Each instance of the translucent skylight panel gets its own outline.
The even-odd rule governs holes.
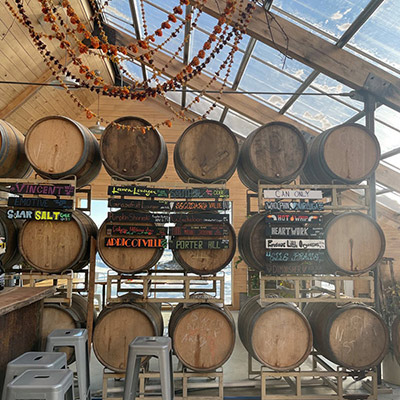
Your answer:
[[[143,80],[143,76],[141,66],[138,64],[137,63],[126,60],[124,60],[122,64],[125,69],[137,80],[141,81]]]
[[[113,0],[113,1],[109,3],[105,9],[105,11],[115,16],[116,17],[125,21],[132,24],[132,16],[130,7],[129,2],[128,0]],[[101,2],[104,3],[104,1]]]
[[[268,63],[273,65],[278,68],[283,70],[294,77],[304,81],[311,72],[313,72],[311,68],[293,59],[286,57],[279,51],[261,42],[257,42],[252,55]]]
[[[224,120],[224,124],[225,124],[234,132],[241,136],[246,137],[253,131],[258,128],[260,124],[250,120],[242,115],[233,111],[228,111],[228,112]]]
[[[395,192],[391,192],[377,196],[377,202],[397,212],[399,211],[400,201],[400,196]]]
[[[343,34],[362,11],[369,2],[369,0],[334,0],[321,2],[321,0],[274,0],[274,6],[287,12],[338,38]]]
[[[134,27],[133,27],[132,23],[126,22],[107,13],[105,13],[106,19],[109,24],[114,27],[121,30],[126,32],[134,37],[135,35]]]
[[[375,118],[380,120],[385,123],[400,131],[400,117],[400,113],[384,105],[381,105],[375,112]],[[398,133],[400,136],[400,132]]]
[[[203,96],[203,97],[200,98],[200,102],[196,103],[195,101],[190,108],[190,110],[200,115],[203,115],[210,107],[213,103],[213,101]],[[207,116],[207,119],[218,120],[219,120],[223,111],[223,106],[218,104],[217,104],[216,108],[214,108],[212,112]],[[186,105],[190,103],[197,95],[197,93],[187,92]]]
[[[386,152],[394,149],[400,147],[400,134],[396,131],[389,127],[384,125],[376,120],[375,122],[375,134],[380,144],[381,148],[381,152],[382,154]]]
[[[390,164],[388,165],[392,166],[397,169],[400,169],[400,154],[398,154],[396,155],[391,157],[385,158],[385,163]]]
[[[298,98],[294,104],[290,107],[289,111],[293,114],[324,130],[326,130],[330,128],[341,124],[357,113],[347,106],[342,104],[327,96],[321,95],[303,95]],[[309,88],[305,93],[319,93],[314,90]]]
[[[147,1],[147,0],[145,2],[150,4],[155,5],[159,7],[164,9],[165,11],[169,13],[173,12],[173,8],[179,5],[180,4],[179,0],[167,0],[169,1],[161,0],[151,0]],[[185,8],[184,6],[182,7],[183,13],[182,15],[184,16],[185,12]]]
[[[277,70],[270,67],[253,58],[251,58],[238,88],[245,91],[268,92],[271,94],[262,94],[256,93],[253,95],[265,101],[278,108],[282,107],[290,96],[282,93],[293,93],[299,87],[301,83]]]
[[[398,0],[385,0],[382,4],[376,11],[360,29],[351,40],[350,44],[362,50],[395,67],[400,70],[400,48],[399,44],[400,32],[400,9]]]

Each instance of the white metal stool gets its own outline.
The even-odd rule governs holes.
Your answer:
[[[27,352],[8,363],[7,366],[3,388],[2,399],[6,399],[7,384],[27,370],[40,369],[63,369],[67,368],[66,354],[59,352]]]
[[[75,354],[78,383],[79,395],[80,400],[85,400],[90,399],[90,377],[89,368],[88,345],[88,335],[86,329],[58,329],[53,331],[48,335],[46,345],[46,351],[54,351],[54,348],[66,346],[73,347]]]
[[[67,369],[38,369],[34,370],[28,370],[24,372],[7,385],[7,396],[5,400],[26,400],[30,399],[51,400],[73,400],[73,372]]]
[[[173,370],[172,367],[172,350],[171,339],[168,337],[137,337],[129,344],[128,358],[123,400],[135,400],[137,389],[138,391],[140,365],[142,356],[154,356],[158,358],[159,362],[160,375],[162,395],[162,400],[174,400]]]

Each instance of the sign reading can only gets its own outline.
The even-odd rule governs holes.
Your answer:
[[[298,190],[288,189],[263,189],[263,197],[266,199],[323,199],[323,194],[321,190],[304,190],[296,189]]]

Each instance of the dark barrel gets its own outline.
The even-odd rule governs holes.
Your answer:
[[[229,231],[227,236],[175,236],[173,240],[222,240],[224,239],[229,240],[229,247],[226,249],[188,249],[182,250],[174,248],[173,253],[176,260],[186,271],[195,273],[201,275],[212,274],[216,273],[226,267],[230,263],[234,256],[236,249],[236,236],[233,227],[228,223],[224,223],[223,225],[219,224],[218,225]],[[189,228],[194,225],[199,226],[209,226],[214,224],[208,223],[197,223],[195,224],[182,224],[182,227]]]
[[[145,179],[153,181],[158,181],[162,176],[166,170],[168,159],[168,154],[166,145],[164,140],[157,130],[152,128],[143,133],[140,128],[151,125],[148,121],[137,117],[128,116],[116,119],[116,123],[137,128],[138,129],[131,129],[123,128],[119,129],[111,124],[107,126],[101,137],[100,144],[101,158],[104,166],[109,175],[114,177],[132,181]]]
[[[169,323],[169,335],[172,339],[174,351],[179,360],[187,367],[195,371],[203,372],[214,371],[225,363],[229,358],[232,353],[235,342],[235,326],[233,318],[230,312],[221,305],[212,303],[182,304],[176,306],[171,315]]]
[[[341,305],[334,303],[330,303],[316,302],[307,304],[303,311],[309,321],[313,331],[314,341],[314,346],[318,352],[331,361],[339,365],[350,369],[361,370],[372,368],[381,362],[388,351],[389,341],[389,331],[382,318],[372,309],[362,304],[348,303]]]
[[[29,176],[32,170],[28,160],[25,155],[24,142],[25,138],[23,134],[9,123],[3,120],[0,120],[0,178],[25,178]]]
[[[189,126],[182,134],[176,143],[174,150],[174,162],[176,171],[179,177],[185,182],[195,182],[210,183],[228,180],[233,174],[236,168],[239,154],[239,148],[237,140],[235,136],[227,126],[217,121],[207,120],[199,121]]]
[[[90,130],[78,122],[63,116],[50,116],[41,119],[33,124],[30,128],[26,136],[25,143],[25,149],[28,159],[32,166],[39,175],[45,178],[52,179],[60,179],[72,176],[76,176],[77,180],[77,186],[81,187],[86,185],[96,178],[101,168],[101,163],[99,147],[96,137],[90,131]]]
[[[360,183],[367,178],[374,172],[378,165],[380,156],[380,148],[378,140],[364,126],[357,124],[345,124],[330,129],[321,133],[312,140],[309,149],[309,156],[305,165],[301,176],[303,182],[314,184],[329,184],[333,183],[354,184]]]
[[[162,255],[164,250],[163,248],[146,248],[142,247],[138,248],[110,247],[105,247],[105,239],[108,237],[106,227],[107,225],[111,224],[110,220],[106,219],[99,228],[98,239],[98,243],[97,243],[99,254],[105,264],[117,272],[134,274],[151,268],[158,262]],[[128,226],[132,225],[139,226],[156,226],[152,223],[142,223],[118,223],[119,225]],[[140,238],[151,239],[160,237],[152,236],[128,236],[132,239]]]
[[[12,219],[8,219],[6,214],[6,210],[0,209],[0,238],[2,238],[2,242],[5,242],[6,249],[5,253],[0,255],[0,260],[5,271],[10,270],[13,266],[21,261],[21,256],[18,249],[18,235],[19,229],[22,223],[20,221]]]
[[[306,318],[295,305],[288,303],[279,303],[279,299],[274,303],[261,307],[259,303],[259,295],[249,299],[240,310],[238,322],[238,330],[241,341],[251,356],[262,364],[272,369],[279,371],[291,370],[302,364],[307,358],[311,351],[313,341],[311,328]]]
[[[21,254],[26,262],[35,269],[43,272],[52,273],[59,273],[68,269],[72,269],[78,271],[84,267],[89,263],[90,253],[90,240],[91,236],[97,237],[97,227],[92,219],[81,211],[76,210],[72,212],[72,220],[67,222],[53,221],[27,220],[23,225],[19,233],[19,249]]]
[[[129,302],[111,304],[102,310],[98,317],[94,331],[93,338],[93,348],[97,358],[105,367],[117,372],[125,372],[128,353],[128,347],[132,340],[139,336],[163,336],[163,322],[160,304],[152,303],[136,303],[132,300]]]
[[[253,191],[257,191],[258,187],[258,182],[265,183],[283,183],[293,181],[301,171],[306,161],[307,155],[307,145],[302,133],[295,126],[282,122],[272,122],[258,128],[247,137],[240,151],[238,166],[238,175],[243,184]]]

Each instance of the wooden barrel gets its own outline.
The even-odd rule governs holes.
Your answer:
[[[41,119],[33,124],[26,135],[25,144],[25,149],[28,159],[32,166],[39,175],[45,178],[54,179],[60,179],[76,175],[78,187],[84,186],[90,183],[97,176],[100,171],[101,165],[99,146],[96,138],[90,131],[90,130],[79,123],[69,118],[61,116],[50,116]]]
[[[265,183],[281,183],[293,181],[301,171],[306,161],[307,155],[307,145],[302,133],[295,126],[281,122],[271,122],[253,131],[245,140],[240,152],[238,166],[238,175],[243,184],[253,191],[257,191],[259,181]]]
[[[106,128],[101,137],[100,144],[101,157],[104,166],[109,175],[131,181],[144,179],[146,178],[152,181],[158,181],[165,172],[168,160],[168,154],[166,145],[163,138],[156,129],[147,130],[144,135],[140,129],[131,130],[125,129],[118,129],[110,124]],[[128,126],[139,127],[152,125],[148,121],[137,117],[128,116],[117,119],[114,122]]]
[[[23,134],[9,123],[3,120],[0,120],[0,178],[25,178],[29,176],[32,170],[28,160],[25,155],[24,142],[25,138]]]
[[[295,305],[288,303],[272,303],[262,308],[258,302],[260,296],[256,296],[249,299],[239,311],[238,324],[238,330],[241,341],[251,356],[262,364],[272,369],[279,371],[291,370],[302,364],[307,358],[311,351],[313,341],[311,328],[306,318]]]
[[[265,224],[266,213],[259,213],[261,214],[256,214],[245,220],[245,221],[241,227],[238,236],[238,248],[242,258],[247,265],[260,271],[264,271],[266,266],[266,246],[265,242],[266,234],[266,222]]]
[[[389,341],[389,332],[387,327],[382,318],[372,309],[362,304],[348,303],[341,305],[335,303],[317,302],[307,304],[303,311],[305,315],[308,319],[312,328],[314,340],[314,346],[318,352],[331,361],[339,365],[350,369],[359,370],[367,369],[375,366],[380,363],[388,351]]]
[[[99,255],[107,266],[120,273],[137,273],[151,268],[158,262],[162,255],[164,250],[163,248],[146,248],[142,247],[138,248],[110,247],[105,247],[105,240],[108,236],[106,227],[111,223],[109,219],[106,219],[99,228],[98,239],[98,243],[97,243]],[[155,224],[149,223],[123,223],[123,222],[118,225],[128,226],[132,225],[139,226],[155,226]],[[144,238],[143,236],[129,236],[129,238]],[[148,239],[156,238],[156,236],[146,236],[145,238]]]
[[[225,363],[229,358],[232,353],[235,342],[235,326],[233,318],[230,312],[224,307],[211,303],[183,304],[181,303],[175,307],[171,315],[169,323],[169,335],[172,339],[173,348],[176,355],[183,365],[195,371],[203,372],[214,371]]]
[[[348,274],[358,274],[366,272],[377,266],[382,258],[385,250],[385,239],[383,231],[377,223],[370,217],[364,214],[356,212],[349,212],[330,218],[324,229],[326,244],[325,242],[327,259],[332,265],[334,270]]]
[[[177,174],[184,182],[195,182],[210,183],[228,180],[233,174],[236,168],[239,154],[239,148],[237,140],[235,136],[227,126],[217,121],[207,120],[199,121],[189,126],[182,134],[176,143],[174,150],[174,163]]]
[[[21,260],[21,256],[18,249],[18,232],[21,225],[19,221],[12,219],[8,219],[5,211],[0,208],[0,237],[5,244],[6,248],[6,252],[0,255],[0,259],[2,267],[7,271],[11,269],[14,265],[19,263]]]
[[[394,320],[392,324],[392,342],[393,352],[396,358],[398,363],[400,364],[400,317],[398,314]]]
[[[364,126],[357,124],[345,124],[333,128],[321,133],[312,140],[309,149],[309,156],[303,170],[302,177],[302,181],[306,183],[317,184],[317,183],[326,184],[337,183],[352,184],[356,184],[361,182],[367,178],[374,172],[378,165],[380,156],[380,148],[378,140]]]
[[[70,308],[61,303],[44,303],[41,328],[41,347],[43,351],[45,350],[46,340],[47,336],[55,329],[65,329],[86,328],[87,320],[87,308],[88,306],[87,299],[80,295],[74,293],[72,296],[72,304]],[[75,359],[73,350],[68,347],[63,347],[58,350],[66,352],[68,363],[72,363]],[[94,315],[94,321],[96,318],[96,311]],[[61,298],[63,296],[55,296]]]
[[[23,225],[19,233],[19,249],[25,261],[35,269],[49,273],[59,273],[68,269],[72,269],[78,271],[88,264],[90,256],[90,240],[91,236],[97,237],[97,228],[93,220],[81,211],[72,211],[72,220],[67,222],[53,221],[47,221],[27,220]]]
[[[129,344],[138,336],[163,336],[163,322],[160,305],[155,303],[131,303],[116,303],[109,305],[99,314],[93,336],[93,348],[97,358],[105,367],[117,372],[125,372],[127,360]]]
[[[229,223],[216,224],[229,231],[227,236],[174,236],[172,240],[222,240],[224,239],[229,240],[229,247],[226,249],[174,249],[173,253],[176,260],[186,271],[195,273],[201,275],[212,274],[216,273],[226,267],[230,263],[234,256],[236,249],[236,236],[233,228]],[[210,223],[199,223],[195,226],[205,226],[216,225]],[[193,224],[182,224],[185,228],[193,226]]]

